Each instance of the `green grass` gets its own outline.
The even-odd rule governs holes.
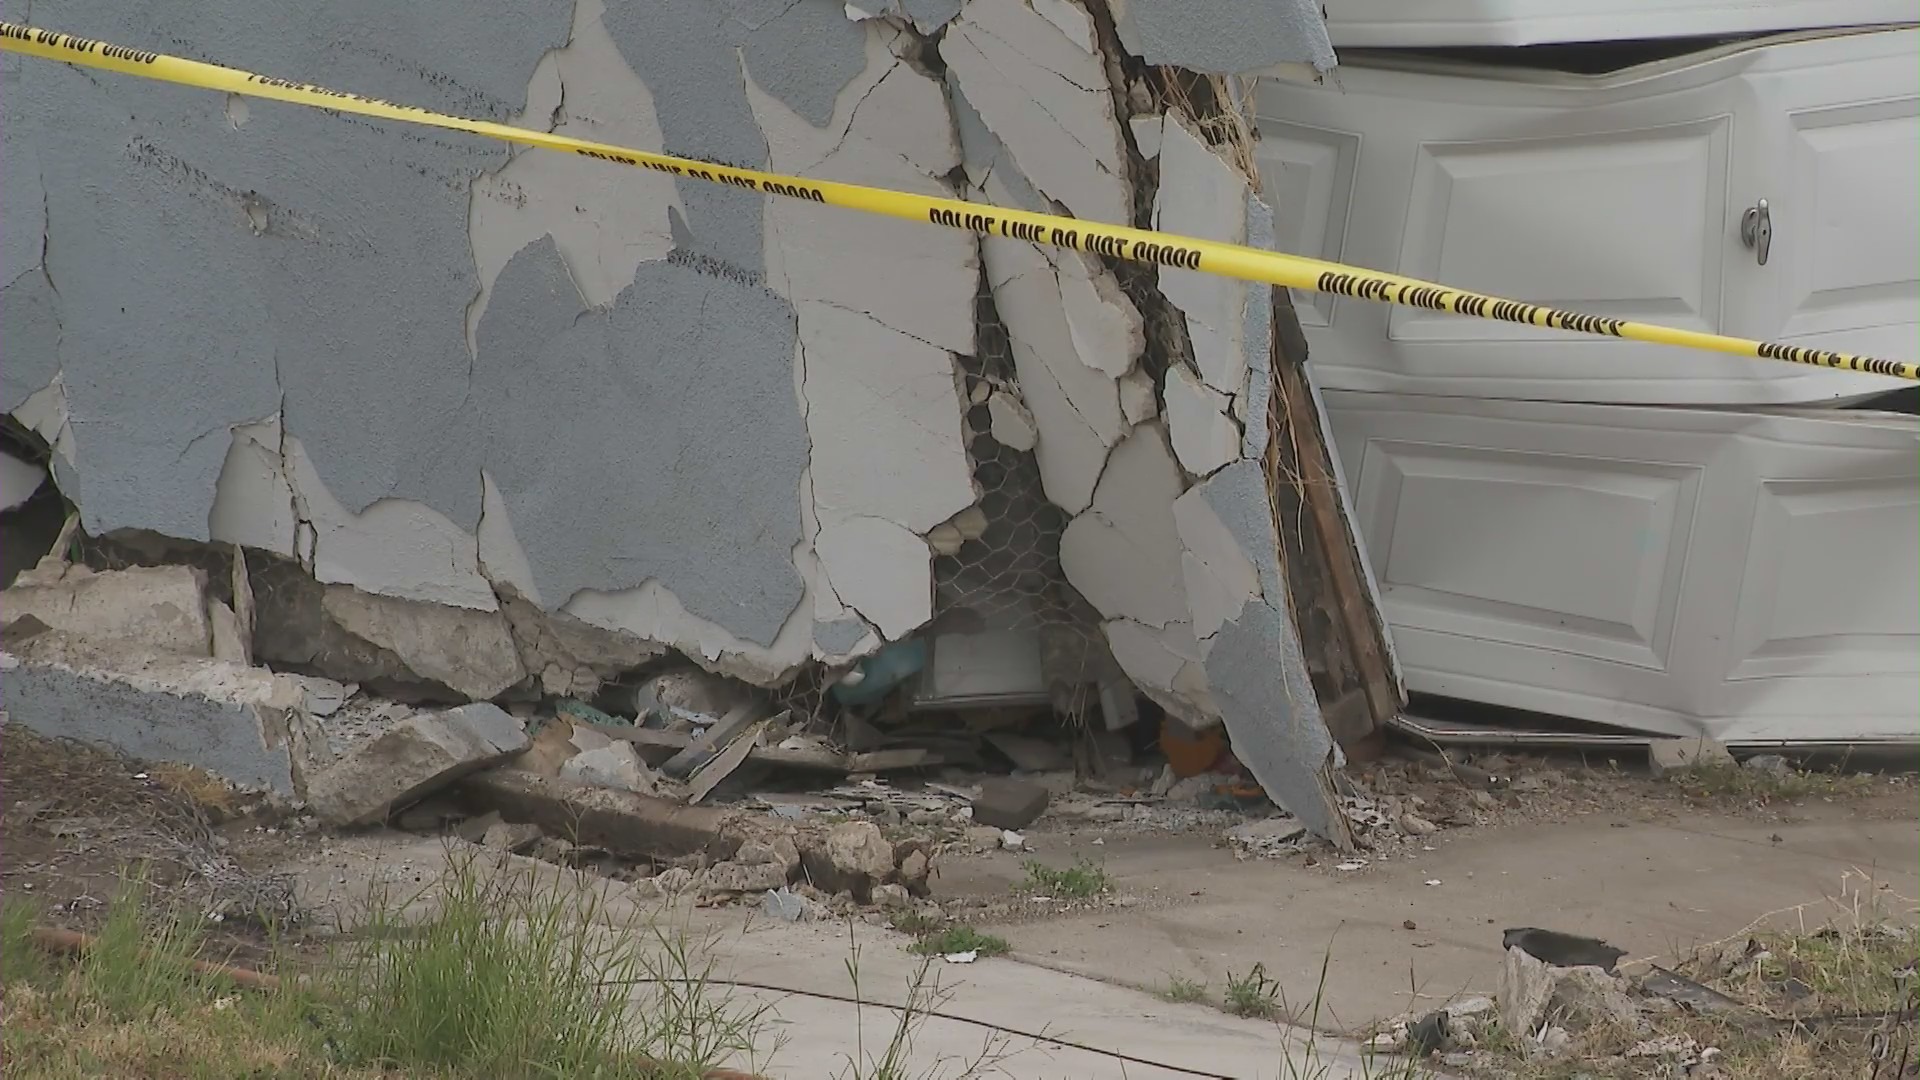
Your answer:
[[[1024,865],[1027,877],[1022,886],[1026,891],[1054,896],[1080,899],[1092,897],[1110,891],[1111,883],[1104,867],[1082,858],[1072,867],[1064,869],[1052,868],[1037,860],[1029,860]]]
[[[926,936],[944,928],[945,922],[940,916],[932,915],[917,911],[907,911],[894,914],[890,920],[891,928],[916,937]]]
[[[982,933],[969,926],[952,926],[921,937],[910,947],[912,951],[921,955],[945,955],[955,953],[974,952],[983,957],[1002,956],[1010,951],[1010,945],[1006,940],[994,935]]]
[[[1721,800],[1763,805],[1778,802],[1796,802],[1815,797],[1856,797],[1871,792],[1875,778],[1870,774],[1795,770],[1779,773],[1733,764],[1715,763],[1698,765],[1671,773],[1671,781],[1686,797],[1697,800]]]
[[[1274,1019],[1279,1013],[1279,984],[1267,978],[1262,964],[1256,963],[1245,975],[1237,976],[1228,971],[1226,978],[1226,987],[1223,997],[1223,1007],[1230,1013],[1237,1016],[1260,1019]]]
[[[1190,980],[1175,976],[1170,978],[1166,987],[1159,995],[1165,1000],[1176,1003],[1197,1003],[1207,1000],[1208,990],[1206,983]]]
[[[9,1077],[75,1078],[108,1075],[208,1077],[426,1077],[444,1080],[531,1080],[562,1076],[692,1080],[731,1055],[758,1062],[771,1039],[763,1008],[740,1005],[715,981],[700,949],[678,933],[611,919],[591,885],[482,872],[470,861],[456,864],[444,887],[427,899],[424,918],[403,919],[423,898],[375,897],[356,941],[303,969],[283,960],[278,991],[247,991],[195,970],[194,959],[213,959],[196,922],[157,910],[136,877],[115,898],[91,948],[74,964],[58,964],[36,951],[29,935],[40,913],[9,895],[4,904],[4,1051]],[[636,983],[652,993],[630,1001]]]

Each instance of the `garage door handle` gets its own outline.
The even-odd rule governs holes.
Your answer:
[[[1743,244],[1756,253],[1758,265],[1767,265],[1769,257],[1772,232],[1769,203],[1764,198],[1744,211],[1740,225],[1740,233]]]

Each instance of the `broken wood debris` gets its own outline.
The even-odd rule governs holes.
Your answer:
[[[880,772],[936,766],[947,763],[943,757],[923,748],[903,748],[846,754],[822,746],[810,747],[749,745],[746,760],[787,768],[845,773]],[[640,751],[643,759],[652,758],[663,762],[692,745],[695,737],[692,732],[645,728],[613,728],[587,724],[590,728],[613,739],[633,743]]]

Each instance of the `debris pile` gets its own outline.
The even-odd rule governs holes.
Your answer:
[[[1503,934],[1504,960],[1497,997],[1465,997],[1436,1010],[1399,1016],[1379,1024],[1365,1046],[1376,1052],[1438,1057],[1444,1066],[1460,1068],[1483,1066],[1502,1076],[1513,1071],[1512,1055],[1581,1075],[1645,1075],[1728,1079],[1746,1074],[1756,1053],[1772,1060],[1783,1052],[1781,1039],[1810,1039],[1845,1058],[1855,1043],[1871,1055],[1908,1039],[1920,1007],[1920,980],[1910,960],[1914,932],[1908,925],[1863,919],[1845,928],[1829,927],[1804,935],[1743,935],[1698,947],[1672,970],[1651,963],[1630,964],[1632,975],[1618,970],[1627,953],[1600,940],[1538,928],[1510,928]],[[1825,985],[1840,996],[1829,999],[1815,986]],[[1737,997],[1708,983],[1740,992]]]
[[[806,692],[771,693],[656,653],[603,656],[568,679],[536,673],[537,658],[488,660],[513,641],[435,610],[432,625],[410,623],[412,608],[285,573],[288,568],[238,552],[200,548],[192,565],[87,566],[67,557],[87,550],[70,523],[63,541],[5,592],[4,689],[10,719],[45,735],[104,744],[140,759],[191,764],[334,828],[394,826],[641,881],[663,896],[690,895],[703,904],[747,899],[793,919],[862,904],[903,911],[927,896],[942,852],[1031,849],[1026,831],[1042,818],[1141,829],[1227,828],[1270,817],[1235,837],[1263,855],[1300,841],[1306,827],[1277,812],[1219,730],[1195,733],[1154,706],[1103,709],[1104,723],[1062,719],[1046,701],[942,709],[914,696],[907,648],[888,648],[841,674],[819,673]],[[1343,802],[1368,834],[1412,826],[1420,800],[1371,815],[1375,802],[1349,792]],[[122,563],[136,556],[110,548],[97,562]]]

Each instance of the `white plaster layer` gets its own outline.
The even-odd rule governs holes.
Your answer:
[[[991,423],[990,433],[996,442],[1015,450],[1033,450],[1037,440],[1037,429],[1033,415],[1016,395],[1002,388],[990,396],[987,402]]]
[[[45,439],[56,454],[70,462],[75,458],[74,436],[69,419],[63,379],[57,374],[48,385],[29,396],[12,414],[16,420]]]
[[[1123,415],[1129,425],[1136,425],[1154,417],[1159,413],[1155,386],[1152,378],[1145,370],[1137,368],[1128,373],[1119,380],[1119,389]]]
[[[804,601],[781,628],[770,648],[744,642],[723,628],[687,612],[676,597],[653,579],[636,588],[614,592],[581,590],[561,610],[588,623],[665,644],[698,661],[707,669],[765,686],[777,682],[806,660],[811,650],[811,609]]]
[[[1163,118],[1159,113],[1133,117],[1128,120],[1135,147],[1144,159],[1151,160],[1156,159],[1161,150]]]
[[[1234,399],[1207,386],[1184,364],[1175,364],[1169,371],[1164,390],[1167,408],[1167,422],[1173,447],[1182,466],[1193,476],[1204,477],[1238,458],[1241,432],[1227,413]]]
[[[1244,243],[1247,235],[1246,197],[1249,183],[1237,169],[1208,146],[1184,115],[1175,110],[1167,114],[1160,158],[1160,183],[1155,199],[1153,227],[1166,232],[1233,243]],[[1204,382],[1224,394],[1237,395],[1244,392],[1247,374],[1244,321],[1248,286],[1233,279],[1162,266],[1158,280],[1162,294],[1185,314],[1196,365]]]
[[[520,149],[506,166],[473,181],[469,232],[482,289],[467,315],[470,345],[495,279],[514,253],[544,235],[552,235],[582,297],[591,305],[606,305],[632,281],[638,264],[665,258],[672,246],[667,213],[681,205],[672,176],[538,149]],[[624,60],[601,21],[605,0],[577,0],[569,45],[543,58],[530,84],[523,123],[533,128],[605,143],[658,150],[663,142],[650,91]]]
[[[0,512],[13,509],[30,499],[47,479],[47,470],[38,464],[22,460],[9,453],[0,452]]]
[[[1007,330],[1023,397],[1039,431],[1037,457],[1045,492],[1051,501],[1073,514],[1089,506],[1109,451],[1126,432],[1116,380],[1080,359],[1065,317],[1057,273],[1044,252],[1027,242],[991,237],[982,248],[1001,319]]]
[[[802,349],[815,507],[822,525],[858,517],[883,517],[918,533],[927,531],[976,499],[965,449],[951,354],[845,309],[818,302],[800,302]]]
[[[1180,543],[1171,507],[1185,485],[1162,426],[1154,421],[1135,429],[1114,451],[1095,492],[1090,510],[1070,521],[1061,539],[1061,564],[1068,579],[1105,617],[1127,617],[1156,629],[1189,618],[1180,565]]]
[[[941,53],[962,92],[989,129],[1000,138],[1035,187],[1080,218],[1122,225],[1131,220],[1131,198],[1126,169],[1126,155],[1103,60],[1094,49],[1089,16],[1071,0],[1050,0],[1041,12],[1021,0],[971,0],[943,38]],[[1077,28],[1088,19],[1085,34]]]
[[[1199,728],[1220,722],[1212,699],[1197,644],[1189,624],[1178,622],[1157,630],[1129,619],[1113,619],[1102,626],[1111,653],[1123,671],[1140,690],[1169,713]]]
[[[236,428],[216,489],[216,495],[209,517],[209,534],[213,540],[272,552],[294,558],[299,524],[294,493],[286,478],[280,459],[281,428],[276,417],[265,421]]]
[[[1144,321],[1113,275],[1092,256],[1076,251],[1049,249],[1045,253],[1056,270],[1065,318],[1076,356],[1087,365],[1115,379],[1129,371],[1145,349]]]
[[[872,517],[861,517],[825,524],[815,538],[816,550],[841,599],[880,630],[888,640],[897,640],[930,621],[932,616],[931,549],[921,537],[890,521]]]
[[[280,434],[277,420],[237,428],[208,519],[212,539],[289,554],[308,563],[317,581],[350,585],[370,593],[490,611],[498,607],[492,588],[478,571],[477,541],[444,515],[412,500],[383,499],[357,514],[346,509],[328,490],[298,439]],[[299,534],[302,527],[311,531],[303,541]]]
[[[888,329],[954,352],[971,353],[975,347],[972,302],[979,274],[978,243],[971,234],[781,198],[768,198],[765,210],[769,286],[798,306],[812,300],[865,315]],[[949,198],[953,192],[939,179],[959,164],[959,148],[941,85],[893,55],[887,44],[901,32],[877,23],[868,25],[867,68],[841,94],[831,124],[818,129],[748,80],[747,97],[768,144],[771,170]],[[800,317],[805,341],[807,315]]]
[[[476,535],[476,559],[480,570],[493,586],[508,585],[532,603],[545,607],[535,583],[535,575],[524,548],[515,534],[506,500],[490,473],[482,470],[483,491],[482,512]]]
[[[769,285],[795,305],[799,331],[796,377],[811,446],[801,514],[812,549],[796,553],[796,564],[810,583],[812,618],[846,636],[863,616],[890,639],[910,631],[931,618],[931,551],[920,537],[976,500],[962,425],[962,408],[952,352],[974,350],[973,300],[979,273],[978,244],[972,236],[785,199],[769,199],[764,210]],[[895,55],[902,31],[876,21],[866,26],[866,68],[842,90],[826,127],[816,127],[747,78],[747,98],[769,148],[770,169],[939,196],[952,194],[938,178],[959,164],[959,149],[941,85]],[[815,644],[816,654],[842,656],[868,650],[879,642],[868,632],[847,650]]]
[[[1224,622],[1238,618],[1246,603],[1263,595],[1258,572],[1237,538],[1220,519],[1198,485],[1175,500],[1172,510],[1176,529],[1183,547],[1182,568],[1192,615],[1192,627],[1203,654],[1209,640]]]

